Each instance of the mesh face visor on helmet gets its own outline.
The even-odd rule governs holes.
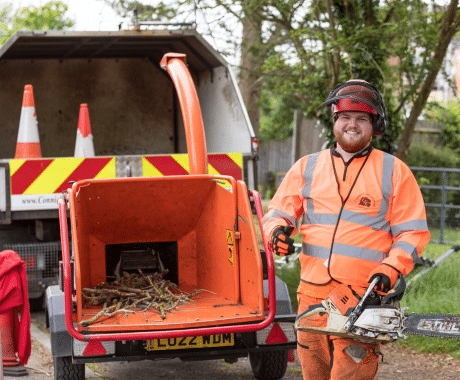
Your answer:
[[[329,95],[326,101],[317,108],[331,106],[331,111],[334,113],[346,111],[356,111],[365,112],[377,115],[376,121],[373,124],[373,129],[374,135],[379,135],[383,133],[385,129],[385,120],[386,118],[383,100],[377,89],[369,83],[362,81],[348,81],[335,88]]]

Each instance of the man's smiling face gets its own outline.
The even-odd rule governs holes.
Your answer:
[[[366,112],[352,111],[346,111],[338,113],[338,117],[334,125],[334,134],[338,143],[345,151],[350,153],[357,152],[365,148],[370,143],[373,133],[372,122],[370,114]]]

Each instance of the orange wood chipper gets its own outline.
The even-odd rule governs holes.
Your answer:
[[[252,197],[261,229],[262,207],[257,191],[248,191],[245,183],[230,176],[208,174],[207,152],[200,106],[192,77],[187,68],[184,54],[169,53],[162,58],[161,65],[169,74],[177,91],[186,135],[190,174],[163,177],[98,179],[76,181],[59,201],[62,253],[60,285],[47,288],[47,305],[56,380],[84,379],[85,363],[94,362],[152,360],[178,357],[184,360],[224,359],[230,362],[249,355],[252,369],[257,379],[278,379],[284,376],[290,351],[296,348],[293,314],[286,285],[275,276],[273,258],[265,242],[265,250],[259,250],[250,197]],[[135,278],[137,286],[132,285]]]

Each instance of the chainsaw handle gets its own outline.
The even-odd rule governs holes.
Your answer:
[[[312,305],[302,312],[298,314],[295,320],[294,329],[297,330],[300,328],[300,323],[302,319],[310,317],[314,315],[319,314],[321,317],[323,313],[329,314],[328,310],[327,309],[322,303],[318,304]],[[322,330],[320,327],[315,327],[315,329]]]
[[[356,321],[361,313],[363,308],[364,302],[373,291],[373,290],[376,285],[380,280],[380,276],[376,276],[369,286],[361,299],[353,310],[344,326],[343,327],[344,330],[349,331]]]
[[[401,300],[405,292],[406,288],[406,283],[403,275],[401,273],[399,276],[399,281],[398,286],[395,291],[384,296],[381,302],[382,305],[391,303],[392,300],[395,299],[399,302]]]

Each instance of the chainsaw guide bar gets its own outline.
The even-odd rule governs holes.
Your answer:
[[[381,305],[364,304],[370,296],[378,277],[370,284],[365,293],[353,309],[349,308],[349,297],[344,297],[342,293],[347,290],[347,286],[332,292],[328,299],[324,300],[319,304],[311,306],[297,316],[295,323],[296,330],[351,338],[358,341],[376,343],[388,343],[400,339],[407,339],[406,334],[433,337],[460,339],[460,315],[428,314],[404,313],[409,308],[400,308],[399,302],[407,286],[401,274],[400,284],[394,293],[390,293],[381,299]],[[320,327],[317,321],[327,313],[327,321]],[[347,299],[346,304],[343,299]]]
[[[448,338],[460,339],[460,315],[428,314],[418,314],[405,314],[404,327],[403,333],[413,335],[427,336],[431,337]]]

